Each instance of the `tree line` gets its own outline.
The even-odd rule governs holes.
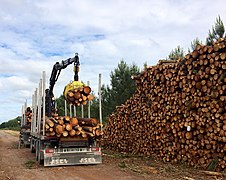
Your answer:
[[[18,122],[22,121],[21,120],[21,116],[19,116],[6,122],[1,123],[0,125],[0,129],[4,129],[15,130],[19,130],[20,128],[20,126]]]

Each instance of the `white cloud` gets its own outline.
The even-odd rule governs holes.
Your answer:
[[[29,99],[37,86],[43,70],[47,72],[48,81],[54,63],[73,56],[75,52],[79,53],[81,65],[80,80],[85,82],[90,81],[93,88],[96,92],[98,81],[98,74],[102,73],[104,83],[109,85],[109,74],[117,65],[120,60],[123,59],[130,64],[134,61],[141,69],[145,61],[150,65],[155,65],[158,60],[166,57],[174,47],[180,45],[186,50],[190,46],[190,42],[197,37],[204,41],[207,35],[218,14],[226,24],[226,10],[225,1],[221,0],[212,1],[210,0],[190,0],[186,1],[180,0],[160,0],[156,1],[148,0],[138,0],[125,1],[117,0],[107,1],[97,0],[93,1],[85,0],[58,1],[54,0],[0,0],[0,58],[0,122],[5,121],[11,118],[18,116],[21,110],[21,106],[25,99]],[[55,95],[59,96],[68,82],[73,79],[73,67],[71,66],[63,70],[55,86],[54,91]]]

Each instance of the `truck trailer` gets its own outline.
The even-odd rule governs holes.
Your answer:
[[[53,67],[50,79],[50,84],[48,89],[46,89],[46,74],[44,70],[42,76],[40,80],[39,86],[34,92],[32,96],[32,112],[31,133],[30,149],[32,153],[35,153],[37,161],[45,166],[77,165],[86,164],[98,164],[102,163],[101,148],[95,136],[86,136],[77,135],[64,137],[63,135],[59,134],[52,135],[46,132],[47,121],[52,120],[53,122],[57,121],[52,116],[55,112],[56,108],[56,104],[54,98],[53,92],[53,88],[59,76],[61,70],[65,68],[70,64],[74,63],[74,81],[78,81],[79,58],[76,53],[75,57],[64,60],[61,63],[57,62]],[[70,118],[76,118],[74,113],[74,117],[70,112]],[[56,130],[56,123],[51,128]],[[63,119],[69,119],[66,114]],[[61,126],[65,128],[64,125]],[[66,99],[65,102],[66,105]]]

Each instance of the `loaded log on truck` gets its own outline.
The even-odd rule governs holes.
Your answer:
[[[32,96],[32,111],[31,136],[31,152],[35,153],[37,161],[45,166],[75,165],[80,164],[102,164],[101,149],[98,142],[102,134],[101,125],[96,118],[88,118],[72,116],[62,115],[57,114],[56,106],[53,92],[54,86],[60,74],[61,70],[66,68],[70,64],[74,63],[74,81],[68,84],[64,89],[65,100],[71,105],[78,106],[87,104],[83,102],[93,99],[87,97],[91,96],[91,88],[79,81],[78,73],[80,64],[78,54],[75,54],[75,57],[64,60],[61,63],[57,62],[53,67],[50,78],[48,90],[46,87],[46,75],[43,71],[43,77],[40,79],[39,88],[37,88]]]
[[[31,133],[31,125],[32,115],[32,111],[30,107],[27,107],[27,102],[25,102],[25,103],[22,107],[22,113],[21,120],[17,122],[20,124],[19,144],[19,148],[21,148],[23,146],[27,148],[31,147],[30,146],[30,142],[31,136],[30,131]]]

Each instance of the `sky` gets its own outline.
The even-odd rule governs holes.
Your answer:
[[[79,79],[84,82],[90,81],[90,85],[96,95],[97,94],[98,84],[98,77],[101,72],[102,78],[102,84],[110,84],[110,74],[117,66],[122,59],[129,65],[136,64],[142,70],[145,62],[149,66],[157,64],[158,60],[166,58],[173,49],[180,45],[186,51],[190,46],[191,42],[197,37],[204,42],[209,30],[214,23],[219,14],[225,25],[226,22],[226,0],[127,0],[24,0],[0,0],[0,94],[0,123],[7,121],[21,115],[21,108],[27,99],[30,106],[32,96],[39,83],[43,70],[47,73],[47,85],[54,64],[63,60],[74,57],[75,52],[79,54],[80,62],[80,66]],[[73,78],[73,65],[69,65],[66,69],[62,70],[54,89],[55,97],[59,97],[62,93],[65,87]]]

